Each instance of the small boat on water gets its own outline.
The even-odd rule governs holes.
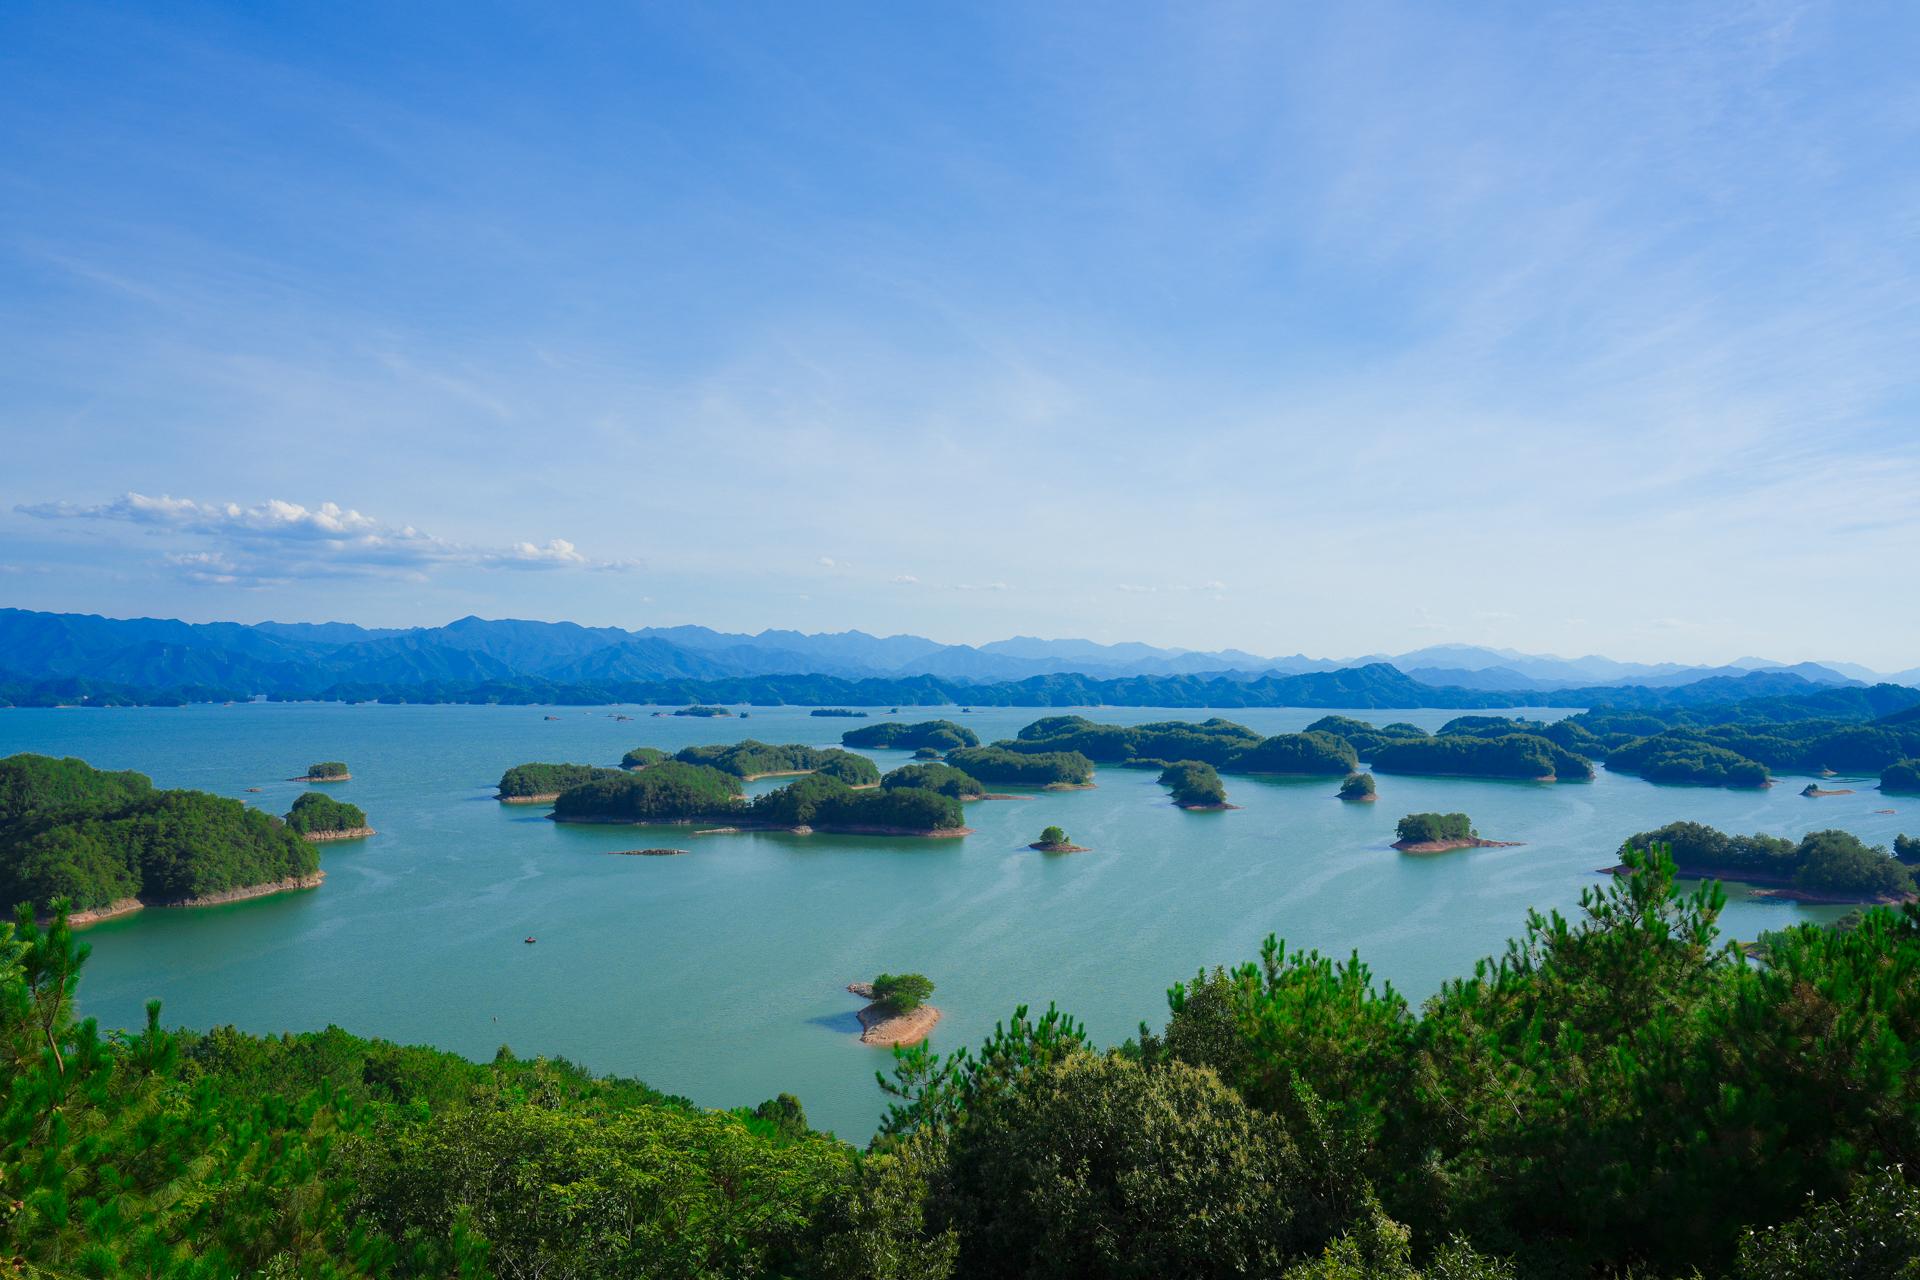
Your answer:
[[[533,944],[537,941],[536,937],[529,935],[524,939],[524,943],[529,944]]]

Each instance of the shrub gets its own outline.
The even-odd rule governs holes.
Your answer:
[[[1465,813],[1419,813],[1406,816],[1399,820],[1396,830],[1398,840],[1409,843],[1421,843],[1475,839],[1478,835]]]
[[[1069,838],[1064,828],[1057,825],[1049,825],[1041,831],[1038,843],[1048,846],[1062,846],[1069,843]]]
[[[366,815],[359,807],[316,792],[306,792],[297,797],[285,820],[289,828],[299,834],[337,832],[357,830],[367,827]]]
[[[1376,781],[1372,773],[1362,772],[1348,774],[1338,793],[1340,799],[1355,800],[1373,796],[1377,793]]]
[[[872,981],[873,1000],[896,1013],[907,1013],[919,1008],[931,996],[935,984],[920,973],[890,974],[882,973]]]

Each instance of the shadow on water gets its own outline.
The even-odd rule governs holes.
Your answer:
[[[840,1034],[857,1036],[863,1031],[855,1010],[850,1009],[841,1013],[817,1015],[807,1019],[808,1024]]]

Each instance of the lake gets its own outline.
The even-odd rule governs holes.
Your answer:
[[[326,791],[364,807],[378,836],[320,848],[327,883],[316,891],[199,910],[150,910],[85,931],[94,951],[80,992],[85,1012],[109,1026],[140,1026],[145,999],[162,998],[166,1024],[274,1032],[327,1026],[489,1058],[503,1042],[521,1056],[559,1055],[718,1107],[754,1103],[785,1090],[801,1097],[812,1124],[864,1142],[884,1107],[872,1076],[891,1056],[859,1044],[848,982],[885,970],[925,972],[938,983],[936,1049],[977,1043],[1018,1004],[1060,1004],[1107,1044],[1164,1021],[1166,987],[1200,968],[1254,959],[1266,934],[1342,956],[1356,949],[1374,972],[1417,1002],[1519,932],[1528,907],[1572,911],[1625,836],[1678,819],[1787,836],[1838,826],[1880,845],[1920,819],[1859,780],[1856,795],[1808,800],[1784,783],[1762,793],[1664,786],[1602,772],[1590,785],[1382,777],[1377,805],[1347,805],[1332,798],[1339,781],[1224,777],[1237,811],[1190,813],[1172,807],[1152,772],[1102,768],[1096,788],[968,804],[973,835],[952,841],[755,833],[694,838],[686,827],[559,826],[540,808],[497,804],[492,786],[507,766],[532,760],[613,765],[628,748],[756,739],[829,745],[860,720],[809,717],[804,708],[754,709],[750,719],[653,718],[652,709],[245,704],[226,707],[0,711],[0,755],[29,750],[149,773],[159,786],[203,788],[283,814],[306,785],[286,781],[314,760],[345,759],[355,777]],[[1414,858],[1388,848],[1398,817],[1418,810],[1467,811],[1483,836],[1525,845]],[[1735,937],[1845,911],[1748,897],[1737,887],[1722,924]],[[951,715],[991,742],[1054,710],[1022,708],[903,714],[908,721]],[[1235,709],[1218,713],[1268,734],[1302,729],[1325,710]],[[1082,712],[1106,723],[1208,718],[1209,711],[1123,708]],[[1024,847],[1052,823],[1093,852],[1047,856]],[[1457,711],[1346,711],[1345,715],[1438,728]],[[686,858],[609,857],[607,851],[659,845],[692,849]],[[872,751],[883,770],[909,761],[910,752]],[[1513,711],[1550,720],[1565,711]]]

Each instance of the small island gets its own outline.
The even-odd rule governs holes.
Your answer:
[[[997,744],[993,746],[956,748],[947,752],[947,763],[986,783],[1036,787],[1056,790],[1089,788],[1093,786],[1093,761],[1077,751],[1028,752],[1012,750]]]
[[[1764,788],[1772,785],[1768,766],[1726,747],[1709,742],[1691,729],[1671,729],[1627,742],[1609,752],[1604,760],[1611,772],[1634,773],[1652,782],[1737,788]]]
[[[1177,807],[1192,811],[1214,811],[1238,808],[1227,802],[1227,793],[1216,770],[1210,764],[1189,760],[1170,763],[1159,773],[1158,782],[1172,791],[1172,801]]]
[[[1481,839],[1465,813],[1420,813],[1405,816],[1398,822],[1396,832],[1397,838],[1392,847],[1404,853],[1429,854],[1468,848],[1493,847],[1517,847],[1518,843]]]
[[[1804,797],[1812,798],[1823,797],[1852,795],[1856,793],[1851,789],[1846,788],[1830,789],[1824,789],[1810,782],[1799,794]]]
[[[893,975],[883,973],[870,982],[851,982],[846,989],[851,993],[871,1002],[857,1014],[862,1030],[860,1038],[863,1044],[885,1047],[916,1045],[924,1041],[942,1015],[938,1009],[925,1003],[935,989],[932,981],[918,973]]]
[[[842,734],[842,744],[848,747],[888,749],[911,749],[928,747],[943,750],[961,747],[978,747],[980,738],[971,730],[945,719],[910,724],[890,721],[848,730]]]
[[[158,790],[142,773],[97,771],[80,759],[23,754],[0,759],[0,910],[26,905],[38,916],[52,916],[56,901],[71,903],[70,923],[88,924],[147,908],[213,905],[319,886],[323,878],[316,849],[283,820],[247,807],[241,800],[188,790]]]
[[[1426,738],[1409,738],[1381,745],[1373,753],[1370,762],[1375,773],[1498,778],[1547,782],[1590,781],[1593,777],[1592,762],[1542,737],[1517,733],[1485,738],[1461,734],[1444,734]]]
[[[671,759],[638,772],[617,771],[566,790],[555,800],[553,819],[563,822],[641,824],[715,824],[697,834],[766,830],[919,837],[955,837],[968,835],[959,800],[917,786],[855,788],[826,771],[812,772],[787,785],[746,801],[740,776],[706,764]]]
[[[917,761],[936,761],[942,759],[944,753],[938,749],[931,747],[921,747],[913,751],[913,759]]]
[[[1881,774],[1880,789],[1884,792],[1897,793],[1920,794],[1920,759],[1902,759],[1886,767]]]
[[[1039,839],[1029,845],[1030,849],[1051,853],[1072,853],[1091,851],[1088,848],[1072,843],[1065,830],[1058,825],[1050,825],[1041,831]]]
[[[1895,837],[1892,853],[1898,862],[1909,866],[1920,865],[1920,837],[1910,837],[1903,834]]]
[[[615,850],[607,851],[610,855],[619,856],[663,857],[670,856],[684,856],[690,851],[676,848],[654,847],[650,848]]]
[[[619,768],[630,770],[644,769],[669,758],[669,754],[663,750],[649,746],[640,746],[626,752],[621,759]]]
[[[551,804],[564,792],[570,788],[595,779],[620,776],[621,770],[571,763],[526,763],[509,768],[498,781],[496,799],[505,804]]]
[[[894,769],[880,779],[882,789],[905,787],[918,787],[964,802],[988,798],[985,786],[971,775],[956,767],[941,763],[914,763]]]
[[[359,807],[316,792],[308,792],[297,797],[285,819],[287,826],[309,843],[318,843],[366,838],[377,834],[369,825],[365,814]]]
[[[845,708],[814,708],[809,713],[810,717],[823,718],[869,718],[869,713],[865,711]]]
[[[314,783],[329,783],[351,781],[351,775],[346,764],[340,761],[327,761],[310,764],[305,774],[288,780],[292,781]]]
[[[1355,772],[1348,775],[1337,793],[1337,797],[1345,802],[1370,803],[1377,801],[1377,790],[1375,777],[1370,772]]]
[[[1850,833],[1837,830],[1816,831],[1797,841],[1761,834],[1731,835],[1699,823],[1676,822],[1655,830],[1636,834],[1623,843],[1622,850],[1665,848],[1673,859],[1680,876],[1693,879],[1729,880],[1758,886],[1755,895],[1814,903],[1894,904],[1914,900],[1917,891],[1913,874],[1899,859],[1900,839],[1892,855],[1883,847],[1869,846]],[[1622,864],[1604,869],[1616,875],[1629,873],[1623,855]]]
[[[675,710],[670,714],[676,717],[716,718],[723,717],[729,717],[734,714],[730,709],[718,706],[697,704]]]

